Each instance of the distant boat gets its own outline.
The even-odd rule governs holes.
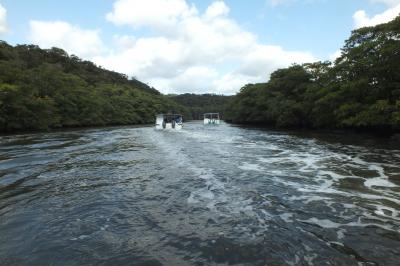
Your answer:
[[[220,124],[220,120],[219,113],[205,113],[204,116],[204,125],[212,124],[216,125]]]
[[[167,129],[179,130],[182,129],[183,125],[183,116],[179,114],[158,114],[156,117],[156,129],[160,130]]]

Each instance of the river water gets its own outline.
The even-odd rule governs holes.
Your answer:
[[[200,123],[186,123],[180,132],[155,131],[152,127],[122,127],[7,136],[0,137],[0,265],[232,265],[400,265],[400,146],[392,140],[363,136],[338,134],[324,135],[292,132],[288,133],[223,124],[219,126],[204,126]]]

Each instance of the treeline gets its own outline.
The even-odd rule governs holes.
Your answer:
[[[385,131],[391,132],[400,130],[400,16],[386,24],[358,29],[353,32],[342,49],[342,54],[334,63],[328,62],[322,62],[299,65],[294,65],[288,68],[275,71],[267,83],[245,85],[230,103],[226,116],[228,120],[238,123],[256,123],[280,127],[305,128],[346,128]]]
[[[153,123],[155,113],[178,112],[186,116],[190,116],[187,109],[145,84],[135,79],[130,79],[125,75],[103,69],[88,61],[84,61],[73,55],[69,56],[65,51],[55,48],[45,50],[33,45],[18,45],[14,47],[0,40],[0,132],[6,132],[22,130],[45,130],[53,128],[87,126],[138,124]]]
[[[203,119],[203,114],[212,112],[213,113],[220,113],[221,117],[223,117],[228,104],[232,96],[228,96],[213,94],[203,94],[199,95],[186,93],[187,94],[175,95],[167,95],[178,103],[186,107],[190,114],[190,118],[196,120]]]

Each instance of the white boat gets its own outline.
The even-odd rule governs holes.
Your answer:
[[[183,116],[179,114],[158,114],[156,117],[156,129],[160,130],[167,129],[179,130],[182,129],[183,125]]]
[[[204,116],[204,125],[212,124],[216,125],[220,124],[220,120],[219,113],[205,113]]]

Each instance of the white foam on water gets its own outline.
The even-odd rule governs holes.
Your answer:
[[[373,178],[368,178],[364,183],[365,186],[369,188],[378,187],[389,187],[394,188],[392,187],[397,187],[397,185],[391,182],[385,178],[380,177],[377,177]]]
[[[254,216],[253,203],[250,199],[244,199],[241,195],[239,187],[226,187],[226,180],[222,181],[213,173],[213,169],[208,169],[200,166],[198,162],[193,160],[182,151],[177,149],[173,149],[170,143],[165,141],[159,136],[155,141],[169,157],[174,158],[174,162],[177,162],[178,165],[192,172],[196,178],[204,181],[204,185],[202,188],[192,189],[187,199],[187,204],[194,205],[200,205],[204,206],[210,210],[224,216],[237,215],[241,215],[245,214],[250,216]],[[196,132],[182,131],[185,137],[212,141],[216,141],[214,139],[203,132]],[[243,137],[232,137],[228,142],[240,140]],[[222,204],[223,205],[222,209],[217,206]]]
[[[104,231],[110,226],[106,224],[106,225],[100,227],[101,232],[102,231]]]
[[[217,141],[220,143],[229,143],[229,146],[212,146],[204,145],[206,149],[214,153],[228,155],[234,152],[235,160],[242,161],[237,167],[245,175],[251,176],[252,172],[265,173],[268,182],[272,182],[271,186],[288,187],[288,191],[295,190],[294,195],[290,195],[284,199],[291,202],[298,201],[306,205],[314,202],[318,205],[322,204],[338,217],[340,222],[335,222],[328,219],[320,219],[313,217],[303,221],[329,229],[335,229],[338,239],[344,239],[346,231],[345,226],[365,227],[371,225],[393,231],[399,228],[393,221],[397,221],[400,217],[393,204],[400,205],[400,200],[391,188],[399,187],[388,179],[389,173],[385,173],[385,168],[390,168],[393,173],[400,167],[389,160],[385,163],[376,163],[364,158],[376,158],[378,153],[358,147],[343,146],[337,147],[332,145],[332,149],[326,145],[320,145],[314,141],[306,142],[300,139],[298,146],[292,138],[287,138],[293,145],[289,147],[286,141],[280,137],[268,136],[267,141],[255,141],[239,136]],[[211,210],[227,216],[234,215],[249,216],[257,220],[259,225],[267,227],[266,221],[276,219],[276,215],[271,215],[260,207],[254,207],[254,202],[246,201],[243,192],[237,187],[230,187],[226,181],[222,181],[214,174],[213,169],[207,169],[193,161],[186,154],[170,152],[171,157],[176,159],[181,165],[194,173],[196,177],[204,181],[204,187],[192,190],[187,200],[187,204],[200,204]],[[215,136],[206,132],[188,132],[182,132],[187,137],[205,142],[215,142]],[[367,190],[359,190],[358,185],[363,183],[355,183],[354,189],[350,188],[343,189],[339,184],[345,179],[350,179],[349,183],[355,178],[362,179]],[[285,212],[277,216],[287,223],[293,223],[293,213]],[[362,172],[376,172],[376,177],[364,178]],[[372,209],[368,206],[375,202],[376,207]],[[170,147],[170,143],[165,143],[167,151]],[[390,221],[392,224],[383,224]],[[357,169],[362,170],[358,174]]]
[[[356,195],[363,199],[378,200],[385,200],[394,203],[398,205],[400,205],[400,200],[397,199],[393,197],[390,197],[378,195],[372,194],[360,193],[356,193]]]
[[[293,219],[293,214],[291,213],[284,213],[280,215],[279,215],[281,219],[285,221],[286,223],[290,223],[293,222],[292,217]]]
[[[205,187],[195,190],[191,191],[187,201],[188,204],[194,204],[205,203],[207,207],[212,210],[215,210],[215,205],[218,203],[224,203],[228,202],[226,194],[225,185],[221,181],[217,180],[215,176],[208,174],[203,174],[198,177],[205,180]]]
[[[237,214],[241,213],[245,213],[249,214],[249,213],[253,214],[253,209],[252,204],[253,206],[253,201],[250,199],[245,199],[247,200],[235,201],[231,203],[231,208],[232,206],[231,212]]]
[[[336,229],[343,225],[343,224],[338,223],[331,221],[327,219],[320,219],[313,217],[306,220],[298,220],[302,222],[314,224],[319,226],[323,228],[330,228],[328,229],[334,228]]]
[[[377,223],[371,222],[363,222],[360,217],[359,217],[357,222],[339,223],[334,222],[327,219],[320,219],[313,217],[306,220],[299,220],[299,221],[303,222],[317,225],[323,228],[330,229],[339,229],[342,231],[340,232],[336,231],[339,239],[344,238],[344,233],[346,232],[342,227],[346,226],[353,227],[363,227],[373,226],[381,228],[390,231],[397,232],[398,230],[393,226],[386,223],[384,224]],[[376,217],[366,214],[364,214],[364,218],[369,219],[376,219]],[[388,220],[382,220],[382,222],[386,222]]]
[[[342,179],[353,177],[352,175],[342,175],[332,171],[326,170],[319,170],[318,173],[319,176],[324,176],[329,177],[334,181],[340,181]],[[322,180],[324,180],[323,178]]]
[[[266,158],[264,157],[260,157],[262,158],[257,158],[258,160],[259,161],[263,163],[269,164],[280,163],[285,161],[285,159],[278,157],[270,157]]]
[[[309,255],[304,255],[304,259],[307,263],[307,265],[314,266],[314,262],[313,261],[319,256],[316,254],[307,254]]]
[[[203,141],[208,141],[212,143],[224,143],[228,144],[239,143],[244,139],[244,137],[239,135],[231,136],[225,136],[225,135],[222,137],[218,135],[213,131],[191,130],[193,131],[183,130],[179,131],[187,137],[198,140]]]
[[[295,187],[298,192],[302,192],[304,195],[292,196],[287,199],[293,201],[301,201],[307,204],[316,201],[323,201],[328,207],[335,202],[334,198],[340,196],[344,201],[353,202],[355,198],[359,198],[361,203],[367,200],[389,201],[398,204],[400,203],[396,196],[384,188],[390,188],[397,187],[397,185],[389,181],[383,167],[377,164],[371,164],[357,157],[355,160],[358,168],[376,171],[378,177],[366,179],[363,184],[374,192],[354,191],[350,192],[344,191],[334,185],[346,178],[365,178],[360,176],[356,176],[351,173],[347,174],[340,174],[335,171],[325,169],[317,171],[317,176],[315,179],[319,184],[299,184],[288,182],[288,184]],[[366,218],[370,217],[376,220],[385,221],[381,218],[389,216],[383,212],[384,209],[391,211],[392,215],[389,217],[397,221],[399,213],[393,208],[382,206],[378,207],[375,212],[363,206],[359,206],[352,203],[345,203],[341,205],[346,209],[350,209],[352,214],[356,213],[362,217]],[[339,224],[326,220],[317,221],[315,217],[307,222],[315,223],[323,227],[339,227],[344,225],[364,227],[368,225],[373,225],[390,230],[394,230],[393,226],[383,226],[378,223],[366,223],[361,220],[356,223]],[[345,216],[346,211],[341,211],[338,213],[341,218],[352,218]],[[338,239],[344,238],[343,232],[338,232]],[[372,213],[380,217],[371,216]],[[313,161],[308,167],[312,167]],[[331,208],[335,213],[335,208]],[[318,159],[314,162],[318,163]],[[316,167],[321,169],[321,166]],[[326,168],[330,166],[328,164]]]
[[[311,156],[307,156],[309,157],[302,158],[301,163],[304,165],[300,167],[299,171],[302,172],[311,172],[316,170],[317,168],[317,164],[320,160],[320,159],[317,155],[313,155]]]
[[[376,208],[377,209],[373,212],[377,215],[383,217],[400,221],[400,211],[394,208],[386,206],[372,204],[372,206],[375,206]]]
[[[81,235],[76,238],[72,238],[70,239],[71,241],[82,240],[86,239],[90,237],[89,235]]]
[[[357,157],[353,157],[352,159],[352,163],[353,162],[360,165],[366,165],[367,163],[359,157],[355,156]]]
[[[351,209],[356,208],[356,205],[348,203],[342,203],[342,206],[346,209]]]
[[[198,193],[196,194],[202,198],[211,200],[215,198],[214,193],[209,190],[205,188],[197,191]]]
[[[371,189],[371,188],[376,187],[397,187],[397,185],[393,183],[388,180],[388,176],[386,175],[384,170],[383,167],[375,164],[371,164],[368,169],[371,170],[373,170],[377,172],[379,176],[377,177],[372,178],[368,178],[364,183],[365,186]]]
[[[359,147],[349,148],[349,152],[357,151],[362,154],[361,157],[328,150],[322,147],[318,147],[312,151],[301,152],[291,151],[283,151],[279,154],[273,154],[269,157],[263,156],[257,159],[268,174],[275,174],[279,177],[267,179],[277,184],[281,184],[296,190],[296,194],[287,198],[288,201],[300,201],[305,204],[321,201],[325,206],[329,206],[333,212],[340,218],[338,223],[327,219],[310,218],[304,221],[329,229],[335,229],[338,239],[344,239],[347,231],[344,227],[361,227],[374,226],[391,231],[399,231],[398,219],[400,220],[400,197],[390,188],[397,188],[399,185],[390,181],[390,176],[400,172],[400,166],[389,161],[378,163],[362,159],[363,155],[369,158],[377,158],[382,157],[380,152],[372,152],[367,149],[363,150]],[[342,189],[339,185],[345,179],[350,179],[349,182],[354,182],[351,180],[359,179],[370,191],[358,189],[358,181],[353,188]],[[293,217],[288,214],[280,215],[285,222],[291,222]],[[365,172],[376,172],[376,177],[367,178],[361,174]],[[366,207],[377,201],[376,210]],[[244,169],[248,171],[258,167],[246,165]],[[338,208],[336,202],[340,204],[344,209]],[[280,169],[274,173],[273,167]],[[290,181],[284,176],[291,176]],[[283,150],[279,145],[276,149]],[[291,167],[294,163],[298,167]],[[298,181],[293,178],[298,176]],[[362,172],[353,171],[358,169]],[[307,174],[304,176],[297,173]],[[390,156],[394,156],[391,151]],[[304,182],[305,178],[309,182]],[[399,208],[393,207],[397,205]]]
[[[245,162],[241,165],[237,167],[241,169],[241,170],[248,171],[256,171],[260,172],[265,170],[258,164],[254,164]]]
[[[375,214],[382,216],[386,216],[384,212],[382,211],[384,210],[377,210],[376,209]]]
[[[346,232],[348,232],[344,229],[341,229],[336,232],[337,234],[338,239],[340,240],[344,239],[345,235]]]
[[[192,192],[191,192],[187,200],[188,204],[196,204],[200,202],[197,198],[196,200],[196,194]]]
[[[332,199],[328,197],[324,197],[316,195],[317,196],[309,196],[305,197],[304,203],[307,204],[311,203],[312,202],[317,202],[319,201],[328,202],[330,202],[328,201]]]
[[[321,161],[321,157],[320,154],[298,152],[292,152],[288,151],[283,154],[280,154],[280,156],[284,155],[286,157],[282,158],[277,158],[277,161],[280,162],[288,163],[292,163],[297,166],[296,167],[296,171],[303,173],[307,173],[312,172],[319,168],[318,165]]]
[[[198,203],[202,201],[201,199],[206,199],[211,200],[215,198],[212,189],[221,189],[223,192],[224,184],[215,177],[211,169],[207,169],[199,167],[194,164],[191,159],[186,156],[179,148],[165,141],[162,135],[157,136],[150,136],[154,142],[159,147],[167,154],[172,158],[175,164],[193,172],[196,177],[205,181],[205,187],[191,192],[187,200],[188,204],[193,204]],[[188,134],[186,131],[182,130],[183,134]],[[162,134],[166,132],[154,132]],[[224,196],[222,192],[220,195]]]

